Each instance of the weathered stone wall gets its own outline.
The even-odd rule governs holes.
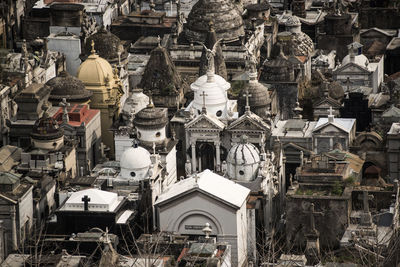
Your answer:
[[[376,7],[372,8],[364,8],[360,10],[359,21],[361,28],[369,28],[376,27],[382,29],[396,29],[400,28],[400,13],[396,9],[392,8],[383,8]]]
[[[286,239],[288,247],[303,248],[305,247],[306,241],[305,235],[310,231],[310,204],[314,203],[316,212],[323,212],[323,215],[315,215],[315,225],[320,234],[320,242],[321,248],[332,248],[338,246],[341,238],[347,227],[351,206],[350,194],[345,190],[342,196],[319,196],[295,195],[288,193],[286,197],[286,212],[287,216],[286,225]]]

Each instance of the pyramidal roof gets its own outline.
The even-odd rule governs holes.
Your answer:
[[[163,96],[172,95],[177,95],[181,93],[186,90],[187,85],[182,79],[180,75],[177,71],[173,62],[170,57],[168,51],[160,45],[151,52],[149,60],[144,72],[142,79],[138,87],[143,89],[145,93],[150,91],[154,94]],[[159,105],[156,102],[155,105]]]

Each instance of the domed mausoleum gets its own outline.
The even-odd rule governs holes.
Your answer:
[[[49,98],[53,105],[57,105],[65,98],[68,103],[75,104],[87,104],[89,101],[93,93],[85,88],[85,86],[83,82],[77,78],[68,74],[66,71],[62,71],[58,76],[51,79],[45,84],[52,89]]]
[[[256,178],[258,173],[260,160],[259,151],[255,146],[247,141],[247,136],[242,136],[242,139],[240,143],[234,145],[229,151],[227,158],[227,168],[228,178],[241,181],[251,181]]]
[[[127,180],[138,181],[145,179],[149,177],[149,171],[152,164],[149,152],[145,149],[139,146],[138,146],[136,142],[133,146],[125,150],[121,156],[120,162],[120,166],[121,170],[119,179]]]

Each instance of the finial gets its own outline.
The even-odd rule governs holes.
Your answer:
[[[246,98],[246,102],[245,111],[246,113],[250,112],[249,100],[249,96],[250,97],[253,95],[249,94],[249,91],[247,87],[246,90],[246,91],[244,95],[242,95]]]
[[[153,102],[152,93],[150,90],[148,94],[149,96],[149,105],[148,103],[147,108],[154,108],[155,107]]]
[[[94,49],[95,44],[93,39],[91,42],[91,54],[95,54],[96,52],[95,47]]]
[[[202,230],[205,235],[205,238],[208,239],[210,238],[210,233],[211,235],[212,230],[209,223],[206,223],[204,228]]]
[[[329,109],[328,122],[334,123],[332,122],[334,122],[334,118],[332,106],[331,105]]]
[[[44,112],[42,116],[42,118],[46,118],[49,117],[48,111],[49,107],[48,103],[44,103],[41,108],[42,108],[42,109]]]
[[[62,119],[63,123],[68,123],[69,121],[69,119],[67,107],[70,106],[70,103],[67,103],[66,98],[62,98],[62,100],[59,104],[59,106],[61,106],[63,110],[63,112]]]
[[[204,90],[201,95],[200,93],[200,96],[202,96],[203,100],[202,113],[204,114],[208,113],[206,111],[206,101],[205,97],[208,96],[205,92]]]
[[[299,102],[297,100],[296,105],[295,109],[294,107],[295,119],[302,119],[302,117],[301,113],[303,110],[300,106]]]

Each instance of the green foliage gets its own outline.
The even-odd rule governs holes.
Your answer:
[[[343,189],[341,183],[339,181],[335,181],[335,182],[332,188],[332,194],[337,195],[342,195],[343,191]]]

